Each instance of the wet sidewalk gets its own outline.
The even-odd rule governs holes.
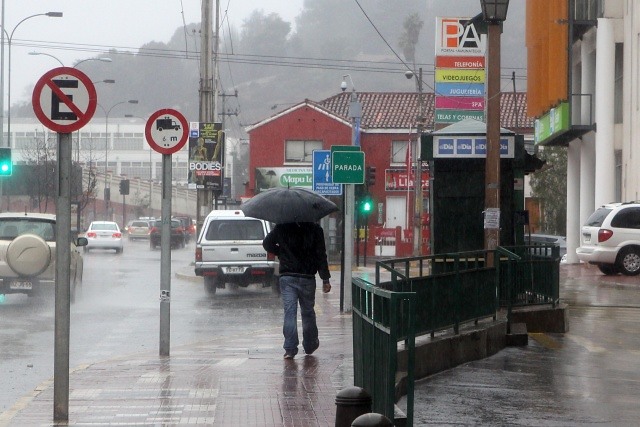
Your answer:
[[[330,294],[317,293],[318,322],[321,346],[311,357],[300,353],[291,361],[283,360],[281,327],[271,327],[228,338],[172,347],[170,357],[161,357],[154,353],[138,354],[75,368],[70,376],[69,425],[177,426],[183,425],[233,426],[334,426],[336,412],[335,397],[340,390],[353,385],[352,334],[351,313],[341,314],[339,308],[339,293],[335,288]],[[636,425],[640,415],[640,340],[636,331],[640,328],[640,282],[638,277],[604,276],[593,267],[561,265],[561,299],[570,305],[570,331],[564,334],[530,334],[529,346],[508,348],[491,357],[465,364],[416,382],[414,425],[610,425]],[[51,381],[43,384],[30,395],[22,398],[8,411],[0,414],[0,426],[51,426],[53,410],[53,385]]]
[[[244,335],[172,348],[169,358],[154,354],[140,354],[75,368],[70,375],[69,425],[112,425],[135,426],[181,425],[239,426],[334,426],[336,410],[335,398],[338,391],[353,384],[351,316],[340,314],[338,292],[323,294],[319,291],[317,297],[318,326],[321,346],[312,356],[306,356],[302,351],[292,360],[283,360],[281,327],[248,332]],[[18,402],[8,411],[0,415],[0,426],[53,426],[53,384],[52,380]]]

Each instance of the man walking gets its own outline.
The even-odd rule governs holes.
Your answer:
[[[285,359],[293,359],[298,352],[297,307],[299,303],[302,320],[303,347],[306,354],[310,356],[319,346],[318,332],[314,307],[316,286],[315,276],[317,272],[323,281],[323,292],[327,293],[331,290],[330,277],[328,266],[323,230],[318,224],[309,222],[279,224],[263,239],[263,247],[269,252],[279,257],[280,265],[280,275],[279,284],[283,303],[284,313],[283,331],[284,339]]]

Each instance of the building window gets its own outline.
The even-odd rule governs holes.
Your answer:
[[[320,150],[323,148],[322,141],[310,140],[312,141],[294,140],[289,140],[285,142],[285,163],[312,163],[312,152],[315,150]]]
[[[623,77],[624,73],[623,66],[623,43],[616,43],[615,47],[615,69],[614,92],[614,121],[617,125],[623,123]]]
[[[391,162],[394,165],[406,165],[407,157],[407,151],[409,147],[409,141],[392,141],[392,145]]]

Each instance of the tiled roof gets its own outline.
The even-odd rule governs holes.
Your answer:
[[[408,92],[357,92],[358,99],[362,105],[362,111],[363,115],[361,125],[362,129],[407,129],[416,127],[416,121],[419,111],[419,94]],[[513,130],[518,129],[520,134],[524,130],[533,131],[534,119],[527,117],[526,100],[526,92],[506,92],[501,94],[501,127]],[[351,96],[351,92],[344,92],[316,103],[322,107],[345,120],[349,121],[349,107]],[[433,93],[424,93],[426,124],[426,129],[431,130],[434,126],[434,103],[435,97]],[[517,105],[517,115],[515,109]]]

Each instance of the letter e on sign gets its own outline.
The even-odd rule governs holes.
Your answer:
[[[75,68],[65,67],[58,67],[47,72],[36,83],[32,96],[32,103],[35,114],[42,124],[53,131],[60,133],[70,133],[81,128],[89,122],[95,112],[97,101],[95,88],[91,80],[83,73]]]

